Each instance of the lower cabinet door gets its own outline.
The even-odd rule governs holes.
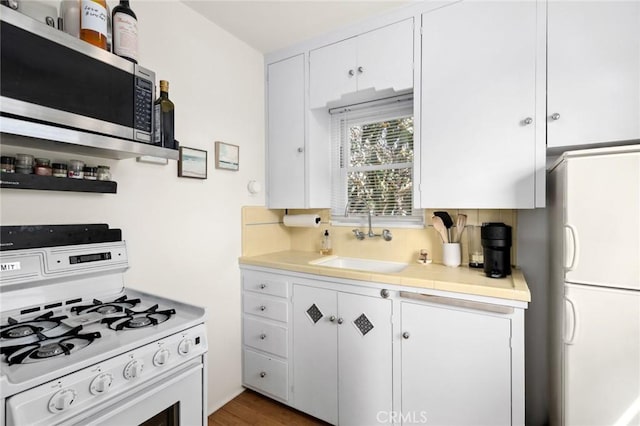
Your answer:
[[[302,411],[333,424],[337,424],[338,420],[337,329],[337,293],[334,291],[294,284],[293,289],[293,397],[293,406]]]
[[[393,394],[392,368],[393,364],[392,347],[391,300],[373,297],[339,292],[338,297],[338,371],[339,425],[375,425],[384,424],[392,420]]]
[[[276,397],[286,401],[288,392],[287,363],[246,349],[244,351],[244,380],[245,384],[263,391]]]
[[[483,313],[409,303],[401,303],[401,316],[403,336],[401,349],[402,367],[402,418],[404,425],[419,422],[441,425],[497,426],[511,424],[511,350],[510,346],[511,328],[510,319]]]

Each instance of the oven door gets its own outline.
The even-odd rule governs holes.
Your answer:
[[[151,386],[144,388],[129,398],[110,405],[88,418],[82,420],[82,425],[101,426],[110,426],[114,425],[125,426],[136,426],[140,425],[149,426],[181,426],[204,425],[205,416],[203,406],[203,365],[199,363],[175,374]]]

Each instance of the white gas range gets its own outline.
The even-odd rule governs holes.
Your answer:
[[[123,274],[128,267],[125,241],[25,249],[0,252],[1,269],[0,284],[0,397],[0,426],[40,425],[202,425],[206,423],[206,353],[205,312],[202,308],[125,288]]]

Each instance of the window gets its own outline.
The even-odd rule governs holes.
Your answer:
[[[381,105],[350,107],[332,111],[333,155],[332,222],[351,223],[360,216],[368,216],[370,210],[374,216],[385,218],[381,222],[394,224],[407,223],[423,224],[422,210],[413,210],[413,100],[409,97]]]

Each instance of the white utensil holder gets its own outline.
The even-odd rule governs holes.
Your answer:
[[[461,263],[461,248],[460,243],[443,243],[443,264],[450,267],[458,267]]]

